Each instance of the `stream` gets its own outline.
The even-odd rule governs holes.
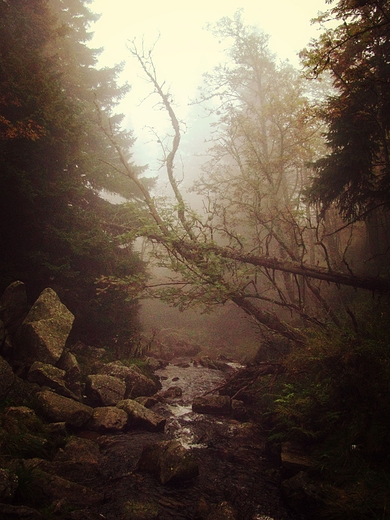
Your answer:
[[[221,520],[304,520],[295,514],[283,502],[280,491],[279,471],[275,461],[269,460],[264,440],[251,423],[237,421],[228,416],[218,416],[194,413],[191,408],[193,398],[221,386],[234,371],[236,365],[231,365],[230,373],[194,365],[189,360],[179,359],[156,371],[163,386],[159,394],[164,394],[173,387],[180,388],[183,394],[166,397],[151,409],[167,418],[165,432],[153,433],[139,430],[117,435],[103,435],[99,439],[103,460],[101,466],[102,480],[100,491],[105,497],[105,502],[99,509],[99,518],[110,520],[194,519]],[[144,446],[166,439],[178,439],[194,456],[199,467],[199,476],[191,481],[181,484],[161,485],[150,475],[137,471],[137,464]]]

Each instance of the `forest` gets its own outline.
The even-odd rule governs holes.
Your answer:
[[[277,366],[274,373],[252,381],[258,421],[271,441],[298,440],[307,444],[315,457],[317,474],[339,492],[329,493],[327,518],[388,518],[390,421],[389,412],[390,349],[388,331],[390,276],[390,3],[385,0],[336,0],[316,21],[323,31],[301,51],[301,71],[280,60],[269,51],[268,36],[257,27],[244,24],[241,10],[209,27],[210,32],[227,46],[225,61],[204,75],[197,101],[212,121],[206,156],[190,186],[184,177],[185,125],[177,116],[171,92],[153,60],[153,49],[130,37],[127,50],[135,73],[143,75],[157,108],[165,113],[172,128],[160,141],[162,167],[170,189],[162,195],[156,188],[156,179],[131,158],[137,145],[132,129],[123,128],[123,116],[115,110],[131,86],[118,83],[122,65],[98,68],[100,50],[89,47],[97,15],[90,10],[88,0],[0,0],[0,189],[3,194],[0,209],[0,293],[14,280],[23,280],[33,302],[44,288],[52,287],[75,316],[71,340],[115,349],[119,343],[130,358],[138,353],[141,331],[139,309],[142,298],[158,298],[184,312],[194,307],[210,313],[221,306],[232,305],[247,316],[259,337],[253,364]],[[157,282],[151,276],[153,265],[169,274]],[[119,195],[124,203],[112,203],[106,194]],[[139,243],[148,255],[140,255]]]

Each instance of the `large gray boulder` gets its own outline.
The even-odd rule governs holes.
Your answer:
[[[207,395],[205,396],[199,396],[194,398],[192,406],[192,410],[197,413],[206,414],[221,415],[225,415],[231,413],[231,400],[229,396],[217,395]]]
[[[99,372],[102,374],[110,375],[118,378],[125,382],[126,387],[125,398],[129,398],[133,399],[142,396],[152,396],[162,387],[158,383],[145,376],[136,365],[128,366],[123,365],[119,360],[115,362],[109,363],[102,366]]]
[[[198,466],[190,452],[184,448],[180,442],[176,440],[169,440],[150,445],[144,446],[138,465],[139,470],[148,472],[154,475],[161,484],[165,484],[176,481],[181,482],[195,478],[199,474],[199,470]]]
[[[74,316],[60,300],[56,293],[50,288],[44,289],[24,320],[16,335],[16,350],[15,355],[18,359],[22,359],[25,365],[29,365],[36,361],[40,361],[46,363],[54,364],[60,359],[73,324]]]
[[[29,459],[22,462],[28,472],[31,480],[31,486],[41,498],[42,502],[51,503],[59,503],[60,507],[69,509],[69,506],[77,506],[85,507],[96,504],[102,501],[103,497],[97,493],[92,489],[88,487],[47,472],[40,467],[41,463],[41,459]]]
[[[74,428],[80,428],[86,424],[89,421],[93,414],[93,408],[90,407],[74,400],[57,394],[49,390],[44,390],[36,394],[39,406],[39,411],[44,418],[50,422],[65,422],[67,426]]]
[[[166,423],[166,419],[158,414],[147,408],[135,400],[130,399],[126,399],[116,403],[118,408],[125,411],[128,417],[128,427],[141,428],[151,431],[163,431]]]
[[[113,376],[100,374],[94,374],[87,377],[87,380],[85,390],[87,396],[90,402],[93,406],[114,406],[125,397],[126,384],[118,378]]]
[[[82,372],[81,367],[75,355],[71,352],[67,350],[64,350],[56,366],[61,369],[65,371],[65,378],[66,386],[76,395],[80,398],[82,397],[82,387],[81,380]]]
[[[117,407],[113,406],[108,406],[104,407],[100,407],[94,408],[93,415],[88,425],[88,429],[93,431],[102,432],[119,432],[125,430],[128,422],[128,417],[127,413],[123,410]]]
[[[48,473],[54,474],[65,479],[82,484],[91,482],[99,476],[99,466],[101,458],[99,447],[97,443],[89,439],[86,439],[75,436],[67,437],[67,442],[63,448],[58,450],[53,460],[40,461],[39,468]]]
[[[65,371],[53,366],[53,365],[36,361],[31,366],[27,375],[28,381],[35,383],[42,387],[45,386],[51,388],[57,393],[63,396],[79,400],[78,396],[77,396],[66,387],[64,377],[65,379]]]

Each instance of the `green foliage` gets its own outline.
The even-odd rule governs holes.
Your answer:
[[[293,349],[283,362],[287,372],[280,378],[268,403],[274,426],[271,436],[273,440],[292,440],[305,443],[313,456],[318,470],[324,479],[343,490],[342,497],[329,504],[329,518],[381,518],[388,498],[388,485],[390,474],[388,470],[390,433],[389,400],[388,388],[390,377],[390,354],[388,330],[390,315],[388,298],[375,302],[368,299],[355,304],[354,321],[355,330],[346,316],[342,330],[312,333],[306,347]]]
[[[311,47],[301,54],[307,69],[317,76],[325,71],[330,71],[337,93],[329,98],[323,111],[323,117],[329,126],[326,134],[329,154],[315,163],[316,175],[308,193],[311,200],[321,202],[325,208],[335,201],[345,218],[355,218],[378,206],[389,205],[390,164],[388,155],[390,120],[390,92],[389,83],[390,67],[389,63],[390,49],[389,38],[390,30],[388,2],[382,1],[375,2],[348,2],[340,1],[331,9],[329,18],[336,19],[341,24],[335,29],[326,29],[317,41],[313,41]],[[328,17],[322,16],[319,21],[324,22]]]

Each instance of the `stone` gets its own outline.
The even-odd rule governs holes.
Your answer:
[[[64,350],[59,360],[56,365],[59,368],[65,371],[65,376],[66,386],[76,395],[80,398],[82,397],[82,391],[81,376],[82,374],[81,367],[76,357],[73,353],[68,350]]]
[[[0,399],[6,398],[11,388],[15,381],[15,376],[13,371],[11,367],[7,362],[7,361],[0,357]]]
[[[142,428],[149,431],[163,431],[166,423],[166,419],[158,414],[157,414],[136,401],[131,399],[126,399],[116,403],[118,408],[125,411],[128,417],[128,426],[131,428]]]
[[[114,406],[125,397],[126,387],[125,383],[118,378],[113,376],[101,374],[88,375],[85,389],[86,395],[93,406]]]
[[[4,326],[7,328],[19,320],[26,315],[28,310],[26,289],[24,283],[20,281],[15,281],[6,288],[0,299],[0,319],[4,322]]]
[[[28,407],[24,406],[11,406],[4,409],[3,425],[4,429],[10,433],[17,435],[24,431],[33,431],[37,430],[39,425],[40,421],[36,414],[34,410]]]
[[[93,414],[93,408],[69,398],[57,394],[48,390],[43,390],[36,394],[39,410],[43,417],[50,422],[65,422],[67,427],[76,428],[80,428],[86,424],[89,421]]]
[[[79,400],[79,397],[77,396],[66,387],[64,378],[65,376],[65,371],[47,363],[43,363],[39,361],[35,361],[31,366],[27,375],[28,381],[35,383],[42,387],[45,386],[51,388],[57,393],[63,396]]]
[[[160,385],[144,375],[138,367],[134,365],[130,366],[126,366],[117,361],[118,362],[109,363],[105,365],[100,369],[100,373],[114,376],[125,382],[126,386],[125,398],[134,398],[142,396],[153,396],[161,387]]]
[[[139,403],[145,407],[149,409],[156,405],[159,402],[157,398],[152,396],[139,396],[141,397],[136,397],[134,400]]]
[[[52,462],[48,461],[42,461],[38,467],[49,473],[55,474],[68,480],[76,482],[80,484],[89,483],[99,476],[99,466],[101,458],[99,447],[97,443],[92,440],[73,436],[68,441],[62,449],[58,450]]]
[[[161,394],[162,397],[168,399],[177,398],[182,397],[183,392],[181,387],[177,386],[171,386],[163,392]]]
[[[122,431],[126,428],[128,421],[128,417],[127,413],[123,410],[117,407],[113,406],[109,406],[105,407],[100,407],[94,408],[93,415],[88,425],[88,429],[99,432],[115,432]]]
[[[231,413],[231,401],[229,396],[219,395],[207,395],[205,396],[199,396],[194,398],[192,406],[192,410],[197,413],[206,414],[221,415],[225,415]]]
[[[169,440],[150,445],[144,446],[138,465],[138,470],[148,472],[154,475],[161,484],[187,481],[192,479],[199,475],[199,468],[192,455],[189,451],[185,449],[179,441],[175,440]]]
[[[24,365],[30,365],[36,361],[40,361],[46,363],[54,364],[60,359],[73,324],[74,318],[73,314],[63,305],[56,293],[50,288],[45,288],[30,310],[16,334],[15,356],[23,361]]]
[[[31,484],[37,492],[41,495],[44,502],[51,503],[60,501],[61,506],[81,506],[96,505],[102,501],[102,497],[91,488],[46,472],[40,466],[40,461],[35,459],[24,460],[25,469],[30,472]]]
[[[287,442],[283,442],[281,446],[281,459],[282,467],[286,476],[291,476],[301,471],[309,470],[313,465],[313,464],[308,454],[306,449],[301,445],[297,443]]]

